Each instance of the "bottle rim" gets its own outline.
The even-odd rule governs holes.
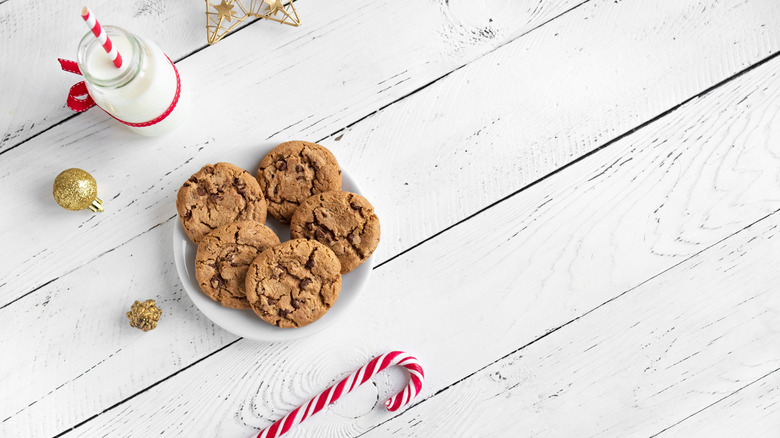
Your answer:
[[[121,28],[116,26],[107,25],[102,27],[104,31],[109,37],[123,36],[130,42],[131,48],[131,53],[121,53],[123,62],[127,64],[126,68],[122,69],[120,74],[111,78],[103,79],[95,77],[89,70],[87,60],[88,55],[94,50],[104,51],[104,50],[98,39],[93,35],[91,31],[86,33],[79,42],[77,58],[77,62],[80,70],[84,78],[93,85],[104,88],[110,88],[114,89],[123,87],[133,80],[139,74],[141,63],[141,51],[140,42],[133,35]]]

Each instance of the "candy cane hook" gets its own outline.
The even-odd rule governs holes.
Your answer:
[[[312,415],[320,411],[326,406],[336,401],[343,395],[349,392],[389,366],[396,365],[404,367],[410,373],[410,381],[403,391],[393,396],[384,403],[388,411],[395,411],[409,403],[412,399],[418,395],[422,387],[424,378],[424,371],[415,357],[400,351],[394,351],[375,358],[352,374],[302,405],[258,434],[256,438],[276,438],[287,432],[294,426],[302,422]]]

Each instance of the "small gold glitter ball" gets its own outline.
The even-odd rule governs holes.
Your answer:
[[[72,211],[81,210],[88,208],[94,212],[104,212],[102,202],[97,196],[97,184],[94,178],[86,171],[76,168],[71,168],[60,173],[55,179],[53,186],[53,195],[58,204],[64,208]]]
[[[155,300],[149,299],[142,303],[136,300],[132,306],[130,311],[126,313],[126,315],[130,322],[131,326],[139,329],[145,332],[156,328],[162,312],[156,305]]]

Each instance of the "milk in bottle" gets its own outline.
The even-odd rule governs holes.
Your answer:
[[[149,40],[133,35],[116,26],[102,26],[124,61],[120,68],[116,68],[97,39],[90,33],[84,36],[79,44],[78,57],[78,65],[85,80],[88,92],[97,105],[115,118],[125,123],[131,130],[144,135],[153,136],[165,134],[180,124],[186,114],[189,95],[182,87],[181,80],[175,67],[158,46]]]

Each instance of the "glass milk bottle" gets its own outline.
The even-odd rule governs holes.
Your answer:
[[[187,112],[188,94],[182,88],[178,72],[173,64],[156,44],[114,26],[103,26],[104,30],[121,56],[123,61],[121,68],[116,68],[97,39],[90,33],[86,34],[79,43],[78,54],[78,66],[85,80],[89,94],[99,107],[134,131],[142,135],[153,136],[165,134],[180,124]]]

